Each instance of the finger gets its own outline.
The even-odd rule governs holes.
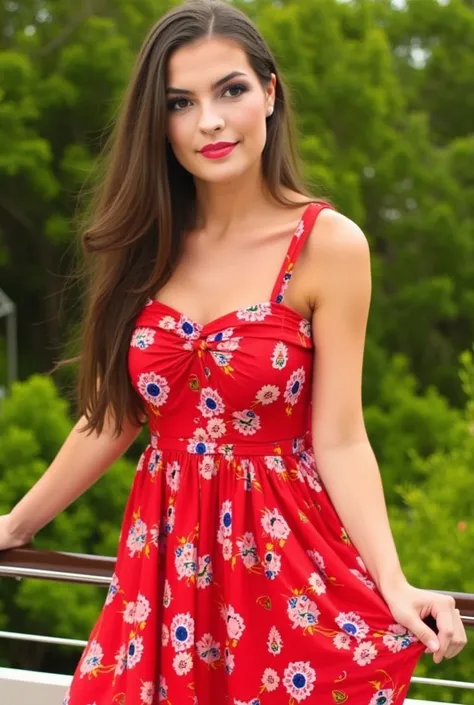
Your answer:
[[[446,654],[445,658],[449,659],[454,657],[461,652],[467,643],[467,637],[465,629],[461,619],[459,610],[455,609],[453,614],[454,628],[454,634]]]
[[[439,648],[433,656],[433,660],[435,663],[439,664],[446,655],[454,635],[454,614],[453,605],[446,603],[439,608],[439,611],[436,616],[436,621],[438,628],[438,634]]]
[[[404,622],[405,625],[419,640],[423,644],[427,647],[425,653],[435,653],[439,648],[439,642],[436,634],[428,625],[425,620],[421,619],[418,614],[414,614]]]

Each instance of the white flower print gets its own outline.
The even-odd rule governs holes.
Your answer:
[[[243,701],[235,699],[234,698],[233,705],[261,705],[260,700],[259,698],[256,698],[249,701]]]
[[[130,669],[134,668],[141,660],[143,654],[144,648],[143,638],[135,634],[130,640],[128,645],[127,664],[127,668]]]
[[[175,319],[171,316],[167,315],[163,317],[158,321],[158,327],[165,330],[175,330],[176,328],[177,323]]]
[[[105,606],[111,604],[113,600],[119,589],[119,583],[117,574],[114,572],[109,586],[105,602]]]
[[[273,551],[273,546],[269,544],[266,551],[262,562],[264,569],[264,573],[265,577],[271,580],[278,576],[281,570],[281,556]]]
[[[265,456],[264,461],[266,466],[269,470],[274,471],[278,474],[283,475],[287,475],[287,470],[284,461],[281,456]]]
[[[234,332],[234,328],[227,328],[215,334],[208,335],[206,339],[207,342],[217,342],[219,343],[225,341],[229,341],[233,336]],[[235,339],[240,341],[240,338]]]
[[[245,624],[243,619],[240,614],[237,613],[232,605],[221,606],[221,615],[224,619],[226,623],[228,636],[232,641],[237,642],[241,637],[245,628]]]
[[[226,430],[225,422],[221,419],[213,418],[208,421],[207,427],[207,432],[210,438],[217,439],[221,437],[225,434]]]
[[[271,307],[270,303],[263,303],[259,304],[256,304],[245,308],[239,309],[236,313],[237,318],[248,322],[263,321],[267,316],[271,314]]]
[[[359,643],[354,650],[354,654],[353,659],[359,666],[364,666],[370,664],[376,657],[378,652],[374,644],[369,641]]]
[[[259,564],[259,558],[257,552],[257,547],[255,538],[253,532],[245,532],[244,535],[236,540],[236,545],[245,567],[250,570]]]
[[[344,631],[350,635],[356,638],[358,642],[362,641],[367,636],[369,629],[368,625],[356,612],[350,612],[348,613],[339,613],[335,620],[336,624]]]
[[[198,339],[201,333],[203,326],[192,321],[185,316],[181,315],[180,319],[176,324],[176,330],[179,336],[189,341]]]
[[[198,558],[199,563],[197,577],[197,588],[203,589],[211,584],[213,579],[213,573],[211,556],[207,554]]]
[[[296,662],[290,662],[284,672],[283,684],[289,695],[299,702],[304,700],[309,697],[314,688],[314,683],[316,679],[316,673],[308,661],[298,661]]]
[[[320,611],[316,605],[308,596],[303,594],[304,595],[296,595],[288,599],[287,608],[287,612],[294,629],[301,627],[306,632],[307,629],[311,634],[314,627],[318,624]]]
[[[171,585],[168,579],[165,579],[163,591],[163,606],[166,608],[170,606],[172,599],[172,592]]]
[[[389,626],[388,631],[383,637],[383,642],[392,653],[397,653],[406,648],[418,640],[413,633],[408,630],[400,624],[393,624]]]
[[[114,672],[116,676],[120,675],[124,672],[127,667],[127,644],[122,644],[119,650],[115,655],[116,666]]]
[[[394,698],[394,693],[393,689],[384,689],[378,691],[374,694],[369,702],[369,705],[392,705]]]
[[[180,465],[176,460],[171,463],[167,463],[166,476],[166,480],[171,492],[175,493],[178,491],[180,482],[180,473],[181,469]]]
[[[142,705],[153,705],[153,703],[155,688],[153,681],[142,682],[140,693],[140,697]]]
[[[351,569],[350,572],[362,582],[371,590],[375,590],[376,586],[374,582],[360,571],[356,569]]]
[[[172,533],[174,527],[175,521],[175,512],[174,499],[175,498],[171,497],[164,517],[162,517],[162,529],[164,535],[168,535]]]
[[[319,595],[326,593],[326,585],[324,581],[318,573],[314,572],[310,574],[308,581],[312,591]]]
[[[242,459],[240,463],[241,468],[243,472],[244,487],[246,491],[252,491],[252,485],[256,480],[256,475],[255,468],[252,462],[248,459]]]
[[[310,338],[311,336],[312,331],[311,324],[308,320],[302,320],[299,325],[299,330],[302,335],[307,338]]]
[[[318,571],[323,578],[327,578],[327,574],[324,560],[322,556],[318,551],[314,550],[307,550],[307,554],[311,559],[315,565]]]
[[[123,619],[125,623],[132,624],[134,623],[135,619],[135,610],[136,606],[134,601],[129,601],[126,605],[123,615]]]
[[[211,442],[208,440],[207,433],[203,431],[203,434],[195,432],[194,437],[188,441],[187,449],[188,453],[191,453],[199,455],[211,454],[215,452],[216,444],[215,442]],[[198,431],[202,431],[199,428]]]
[[[245,410],[233,412],[232,416],[234,417],[233,424],[233,428],[245,436],[255,434],[261,426],[260,417],[252,410],[247,409]]]
[[[162,644],[163,646],[167,646],[169,642],[170,636],[170,632],[168,626],[166,626],[163,622],[162,627]]]
[[[218,468],[215,460],[213,456],[205,456],[199,464],[199,472],[201,476],[205,479],[210,479],[217,474]]]
[[[137,385],[140,393],[153,407],[160,407],[166,403],[170,390],[170,388],[166,378],[153,372],[139,374]]]
[[[230,537],[232,533],[232,500],[225,500],[222,504],[219,517],[220,531],[219,537]]]
[[[301,393],[305,380],[305,371],[303,366],[302,366],[292,373],[287,383],[284,395],[284,399],[290,407],[295,406]]]
[[[179,676],[186,675],[191,670],[193,662],[191,653],[187,652],[183,653],[177,653],[173,660],[173,666],[175,671]]]
[[[80,666],[80,678],[89,673],[93,673],[101,664],[103,657],[103,649],[99,642],[93,640],[85,653]]]
[[[360,556],[357,556],[356,559],[357,563],[358,563],[361,570],[362,571],[366,573],[367,573],[367,569],[365,565],[365,564]]]
[[[160,681],[158,694],[159,696],[159,702],[168,702],[168,688],[165,677],[161,675],[160,676]]]
[[[291,531],[288,524],[276,507],[272,510],[265,508],[262,512],[263,516],[261,518],[261,524],[265,532],[274,539],[279,540],[281,545],[288,537]]]
[[[200,402],[197,407],[205,418],[210,418],[222,415],[225,408],[220,394],[215,390],[209,387],[201,389]]]
[[[151,612],[151,608],[149,600],[142,594],[138,592],[136,603],[134,621],[143,628]]]
[[[288,359],[288,347],[282,342],[278,342],[275,346],[271,359],[272,361],[272,366],[274,369],[281,370],[286,366]]]
[[[336,648],[340,650],[350,650],[351,642],[351,637],[345,632],[341,632],[333,638],[333,642]]]
[[[211,664],[220,659],[221,654],[220,647],[220,643],[214,640],[213,636],[209,633],[205,633],[202,637],[196,644],[197,655],[206,663]]]
[[[275,655],[279,655],[281,653],[283,646],[283,641],[281,636],[276,626],[272,626],[269,632],[267,643],[268,650],[271,654]]]
[[[188,611],[187,613],[180,613],[176,614],[171,623],[170,629],[171,641],[174,649],[178,652],[185,651],[191,648],[194,642],[194,619]]]
[[[146,544],[147,531],[147,526],[140,518],[136,518],[135,522],[130,526],[127,541],[127,546],[130,556],[134,557],[136,553],[141,553]]]
[[[186,542],[186,543],[179,545],[175,552],[175,566],[180,580],[185,577],[190,578],[195,576],[197,568],[197,548],[193,543]]]
[[[301,219],[299,223],[295,232],[295,237],[299,239],[304,232],[305,230],[305,223],[303,219]]]
[[[268,692],[272,692],[277,689],[280,682],[280,678],[275,670],[271,668],[266,668],[262,676],[262,684],[264,689]]]
[[[138,348],[142,350],[146,349],[153,344],[155,336],[155,332],[152,328],[141,327],[135,329],[130,342],[130,346]]]
[[[268,405],[276,401],[280,395],[280,389],[275,385],[264,385],[256,394],[256,399],[260,404],[264,405]]]

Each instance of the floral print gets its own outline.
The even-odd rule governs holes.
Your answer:
[[[424,645],[394,619],[339,519],[318,472],[311,442],[310,413],[314,352],[310,322],[283,302],[296,260],[319,213],[327,204],[308,205],[294,234],[269,301],[233,311],[203,325],[158,300],[149,300],[138,316],[130,340],[128,367],[132,385],[147,407],[150,442],[140,458],[123,519],[115,571],[99,615],[62,705],[297,705],[304,704],[401,705]]]

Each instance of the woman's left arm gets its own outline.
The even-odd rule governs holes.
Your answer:
[[[314,308],[312,325],[315,351],[313,377],[312,408],[312,433],[317,469],[340,520],[387,603],[395,619],[408,628],[434,653],[435,662],[456,655],[466,644],[465,631],[452,597],[415,588],[408,583],[401,568],[389,522],[380,473],[364,424],[362,398],[362,378],[364,350],[371,295],[371,272],[369,247],[365,235],[352,221],[337,213],[328,210],[321,213],[308,240],[306,272],[311,272],[309,287]],[[437,636],[422,620],[430,614],[435,618],[439,632]]]

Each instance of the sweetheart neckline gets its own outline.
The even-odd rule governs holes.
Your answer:
[[[240,311],[247,310],[256,306],[270,305],[271,307],[275,306],[281,308],[295,316],[302,322],[307,322],[311,327],[311,321],[295,309],[282,302],[278,302],[269,300],[253,304],[230,311],[215,318],[204,324],[201,324],[175,308],[157,299],[150,297],[149,299],[149,303],[145,304],[144,310],[151,305],[157,305],[189,321],[194,325],[199,327],[201,331],[218,324],[223,320],[235,315]],[[239,325],[248,322],[243,320],[239,321]]]

